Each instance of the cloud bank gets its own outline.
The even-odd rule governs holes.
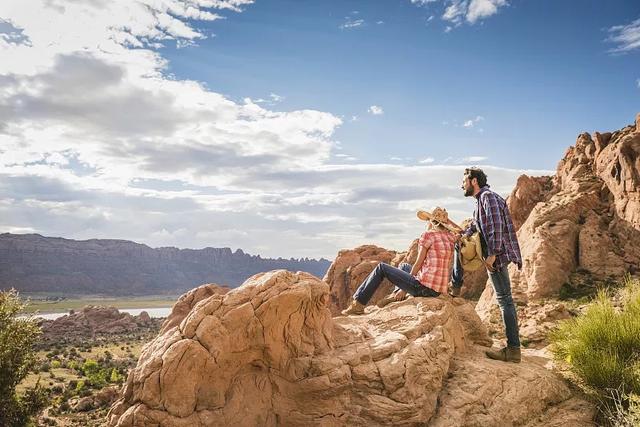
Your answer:
[[[157,50],[161,45],[193,43],[211,36],[197,27],[198,22],[231,18],[253,4],[251,0],[95,0],[79,2],[56,0],[16,0],[0,2],[0,56],[12,59],[0,62],[0,232],[31,232],[75,238],[123,238],[158,246],[194,247],[229,246],[268,256],[335,256],[337,249],[372,243],[403,250],[420,231],[422,226],[415,218],[415,210],[444,204],[458,221],[471,213],[471,201],[462,197],[459,187],[464,165],[441,166],[425,160],[416,165],[334,163],[339,145],[333,136],[343,119],[331,113],[310,109],[277,112],[276,105],[284,95],[270,95],[268,99],[234,101],[195,81],[175,78],[166,74],[167,62]],[[486,167],[492,187],[503,193],[509,192],[521,170]],[[371,105],[370,114],[382,114],[382,108]]]

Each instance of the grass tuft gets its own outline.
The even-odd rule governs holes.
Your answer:
[[[603,413],[619,414],[628,413],[637,415],[636,396],[640,396],[640,280],[627,278],[624,285],[622,302],[620,307],[615,306],[607,290],[600,290],[587,310],[581,316],[560,323],[557,329],[550,333],[551,350],[557,360],[564,363],[577,380],[600,402],[600,408]],[[606,416],[612,421],[614,416]]]

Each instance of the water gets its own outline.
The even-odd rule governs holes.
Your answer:
[[[121,312],[124,312],[133,315],[139,315],[143,311],[147,312],[151,318],[160,318],[167,317],[171,311],[171,307],[164,307],[162,308],[143,308],[121,309],[117,309]],[[42,318],[48,320],[54,320],[58,318],[68,314],[68,310],[67,312],[49,313],[39,314],[35,317]]]

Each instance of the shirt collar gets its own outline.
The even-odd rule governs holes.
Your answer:
[[[486,191],[490,190],[489,189],[489,185],[485,185],[485,186],[481,188],[479,192],[474,196],[477,199],[479,199],[480,195]]]

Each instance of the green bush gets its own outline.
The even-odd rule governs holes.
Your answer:
[[[22,396],[16,395],[15,388],[26,376],[35,364],[35,351],[33,347],[41,331],[32,317],[18,318],[18,314],[24,309],[25,305],[19,299],[17,292],[12,291],[0,292],[0,426],[24,426],[29,422],[29,418],[39,412],[45,404],[46,393],[37,383],[35,388],[27,390]]]
[[[640,394],[640,281],[626,279],[622,306],[617,308],[605,290],[599,291],[593,302],[581,316],[563,322],[550,335],[552,352],[557,360],[564,362],[577,379],[601,402],[601,409],[619,403],[619,407],[626,410],[631,403],[630,396]]]

